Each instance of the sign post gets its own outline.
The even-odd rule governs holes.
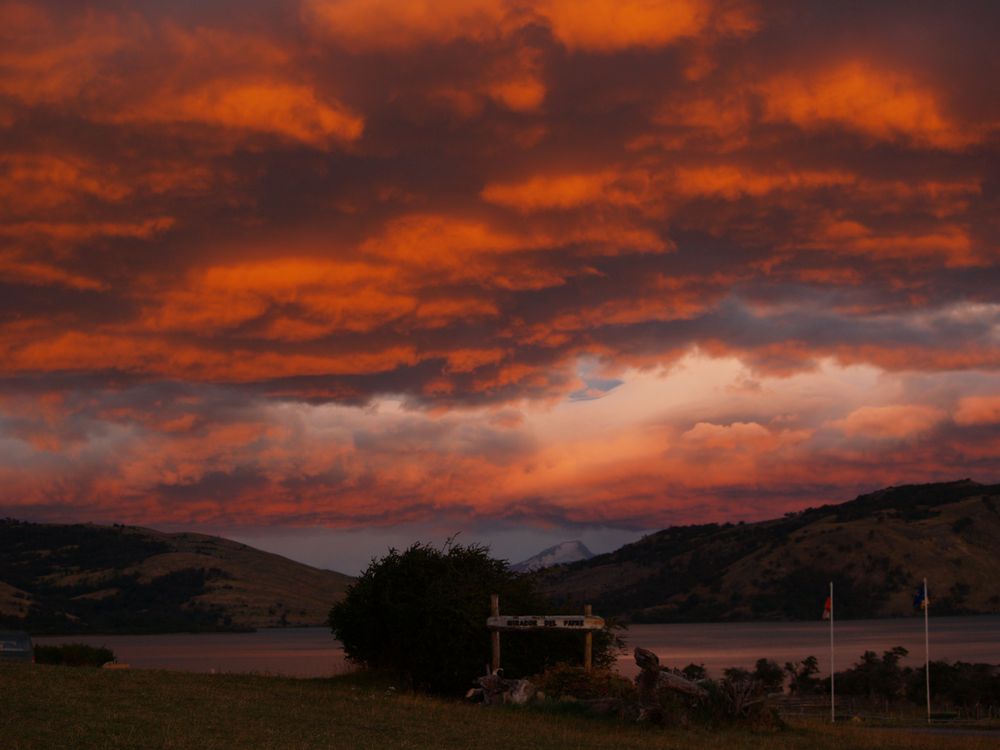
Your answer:
[[[926,688],[927,720],[929,725],[931,722],[931,699],[929,657],[929,600],[928,595],[927,578],[923,578],[923,595],[922,604],[924,611],[925,657],[925,682]]]
[[[586,671],[592,671],[593,631],[605,629],[605,622],[603,618],[592,614],[592,605],[584,605],[584,615],[499,615],[498,595],[494,594],[491,597],[491,615],[487,620],[487,627],[491,632],[492,656],[491,669],[494,673],[500,666],[500,631],[550,630],[576,630],[585,633],[584,648],[584,667]]]
[[[831,723],[836,723],[835,700],[835,672],[834,649],[834,614],[833,599],[834,595],[833,588],[833,581],[829,582],[829,597],[830,607],[829,612],[830,634],[830,689],[831,711]]]
[[[496,629],[491,629],[491,674],[496,673],[500,666],[500,632]],[[499,599],[498,594],[491,594],[491,619],[495,618],[499,618]]]

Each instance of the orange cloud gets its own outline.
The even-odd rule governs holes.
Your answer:
[[[263,351],[247,348],[217,350],[202,346],[179,346],[168,338],[109,333],[68,332],[39,342],[13,342],[0,340],[0,348],[6,351],[4,370],[8,372],[97,370],[111,368],[125,372],[210,382],[256,382],[286,377],[371,373],[388,371],[403,365],[415,365],[420,359],[413,346],[388,346],[369,351],[359,350],[321,354]]]
[[[275,134],[323,148],[331,141],[350,142],[361,137],[365,120],[333,97],[322,95],[287,69],[291,56],[266,39],[206,29],[187,31],[168,21],[156,27],[137,15],[110,15],[86,9],[60,17],[15,3],[4,7],[11,42],[0,55],[0,90],[30,104],[46,103],[76,109],[99,121],[119,123],[203,124],[239,132]],[[136,74],[126,83],[108,73],[117,54],[161,56],[158,66]],[[156,73],[160,69],[172,69],[170,77]]]
[[[758,28],[755,15],[748,4],[705,0],[542,0],[527,10],[512,0],[446,0],[442,2],[418,0],[305,0],[301,9],[306,22],[319,28],[324,36],[345,48],[355,51],[380,50],[408,50],[421,45],[450,43],[460,39],[482,42],[501,37],[529,24],[541,22],[549,25],[555,38],[570,49],[609,52],[632,47],[655,48],[703,34],[714,36],[745,36]]]
[[[963,127],[945,112],[938,96],[929,88],[917,83],[904,73],[879,69],[865,62],[856,61],[808,74],[789,74],[775,77],[761,87],[764,100],[764,118],[774,122],[788,122],[807,129],[827,129],[844,128],[880,140],[908,139],[919,145],[949,149],[967,146],[979,140],[978,134]]]
[[[530,244],[514,233],[496,229],[483,221],[433,214],[411,214],[393,220],[380,235],[366,240],[362,247],[364,252],[408,262],[434,265],[442,267],[460,266],[479,255],[492,255],[529,249]]]
[[[506,3],[501,0],[305,0],[301,7],[306,22],[340,45],[353,50],[386,49],[405,49],[428,43],[447,43],[461,38],[477,40],[496,35],[501,28],[506,14]]]
[[[748,143],[747,130],[753,121],[746,92],[739,89],[721,91],[717,96],[707,96],[701,95],[671,99],[663,104],[652,118],[653,123],[664,128],[673,129],[682,128],[694,131],[693,135],[681,133],[641,135],[629,143],[632,149],[641,149],[651,145],[657,145],[670,150],[682,150],[694,142],[702,141],[708,133],[720,140],[712,145],[723,153],[737,150]]]
[[[964,426],[1000,424],[1000,396],[970,396],[960,399],[954,418],[956,423]]]
[[[833,353],[838,361],[847,364],[869,363],[887,370],[897,371],[902,370],[963,370],[982,369],[991,371],[1000,368],[1000,347],[986,343],[970,348],[923,347],[914,345],[900,345],[894,346],[870,344],[858,346],[834,346]]]
[[[321,259],[288,258],[212,267],[194,273],[184,286],[167,290],[159,301],[149,305],[143,323],[153,329],[218,333],[261,320],[260,325],[245,334],[266,340],[307,341],[340,331],[370,331],[390,321],[417,312],[419,300],[414,293],[401,290],[390,269],[353,262],[340,263]],[[448,310],[441,305],[437,310],[428,311],[428,317],[434,316],[440,325]],[[470,308],[456,306],[451,317],[468,314]]]
[[[312,87],[276,81],[252,80],[222,80],[201,87],[173,92],[161,92],[154,98],[135,106],[127,106],[113,115],[112,119],[119,122],[172,123],[199,123],[252,132],[277,134],[322,148],[332,141],[354,141],[361,137],[364,127],[364,119],[335,100],[320,98]]]
[[[141,36],[144,30],[142,22],[134,15],[107,13],[85,8],[62,19],[49,14],[41,7],[21,2],[5,2],[0,7],[0,92],[31,104],[58,103],[77,99],[90,83],[97,79],[109,58],[127,47],[132,39]]]
[[[36,261],[21,257],[19,253],[8,251],[0,251],[0,279],[8,282],[42,286],[54,285],[81,290],[101,290],[107,288],[107,284],[90,276],[70,272],[57,265]]]
[[[116,201],[124,199],[134,191],[128,181],[107,166],[76,155],[9,154],[0,158],[0,199],[11,214],[16,211],[25,213],[53,209],[75,201],[80,196],[92,196],[105,201]]]
[[[452,372],[470,372],[488,364],[495,364],[502,361],[506,353],[504,349],[495,347],[480,349],[462,349],[449,351],[444,354],[447,360],[447,371]]]
[[[828,219],[814,229],[814,240],[802,244],[823,250],[832,249],[884,259],[908,259],[930,258],[943,260],[947,266],[956,267],[975,265],[979,260],[976,246],[964,228],[951,224],[937,225],[923,233],[906,230],[875,230],[860,222],[847,219]]]
[[[526,212],[550,209],[566,210],[597,203],[608,205],[638,205],[641,200],[640,196],[649,190],[649,177],[639,173],[624,175],[613,170],[594,173],[536,175],[520,182],[488,184],[480,195],[488,202],[511,207]]]
[[[912,404],[910,405],[866,406],[853,411],[844,418],[832,423],[849,436],[862,436],[879,438],[898,439],[913,438],[932,429],[943,421],[948,416],[942,410],[928,406]]]
[[[137,221],[75,221],[55,222],[31,221],[12,223],[0,227],[0,235],[13,238],[40,237],[56,240],[75,243],[99,237],[118,237],[148,239],[170,229],[176,221],[169,215]]]
[[[568,48],[604,52],[609,52],[634,47],[657,48],[706,33],[721,36],[743,36],[757,29],[757,22],[748,6],[738,3],[717,3],[710,0],[543,0],[538,7],[539,12],[549,20],[554,36]]]
[[[809,432],[787,430],[773,431],[758,423],[752,422],[736,422],[729,424],[716,424],[705,422],[700,422],[680,436],[680,442],[685,448],[706,451],[744,452],[763,453],[784,446],[800,442],[808,438]]]
[[[490,96],[510,109],[519,112],[528,112],[536,109],[543,103],[546,93],[546,85],[537,77],[528,72],[521,74],[515,74],[509,77],[503,77],[486,85],[486,89]]]
[[[856,182],[856,176],[843,170],[811,171],[765,172],[732,165],[717,165],[698,167],[681,167],[676,172],[677,191],[687,195],[702,196],[717,196],[732,200],[741,196],[760,196],[779,191],[804,191],[839,186],[851,185]]]

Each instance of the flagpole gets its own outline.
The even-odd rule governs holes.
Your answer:
[[[830,623],[830,688],[831,710],[831,723],[835,723],[836,719],[835,714],[835,685],[834,638],[834,617],[833,594],[833,583],[831,580],[829,584],[830,595],[830,615],[829,619]]]
[[[923,603],[925,626],[925,678],[926,686],[927,720],[931,724],[931,702],[930,681],[929,658],[929,603],[927,587],[927,578],[923,578]]]

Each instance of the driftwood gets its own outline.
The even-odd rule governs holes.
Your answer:
[[[686,726],[688,721],[687,709],[699,705],[702,709],[707,708],[721,720],[745,722],[759,728],[774,728],[782,724],[770,702],[782,694],[767,694],[762,684],[748,674],[741,677],[728,677],[718,682],[715,698],[698,682],[689,680],[673,671],[660,666],[658,657],[647,649],[635,648],[635,661],[642,671],[636,679],[639,696],[639,720],[662,725],[666,723],[666,707],[670,701],[664,701],[664,692],[688,696],[687,708],[676,706],[671,713],[674,721]]]
[[[651,651],[637,647],[634,651],[634,658],[641,671],[636,679],[639,701],[639,720],[662,725],[665,719],[660,696],[663,691],[675,692],[700,700],[708,696],[707,691],[696,683],[661,667],[658,657]],[[682,724],[686,723],[682,716]]]
[[[636,662],[642,671],[636,680],[639,688],[640,700],[646,703],[645,698],[655,698],[656,691],[667,690],[678,692],[698,698],[705,698],[708,694],[706,690],[698,684],[660,666],[658,657],[651,651],[636,647],[634,653]]]

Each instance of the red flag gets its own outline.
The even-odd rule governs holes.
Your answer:
[[[829,620],[831,616],[832,606],[832,599],[828,596],[825,603],[822,615],[822,620]]]

